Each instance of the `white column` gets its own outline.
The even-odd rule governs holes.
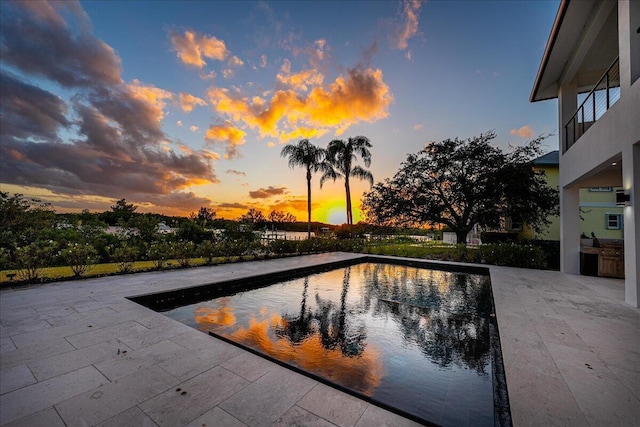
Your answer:
[[[637,143],[624,148],[622,165],[623,185],[625,193],[630,193],[630,206],[626,206],[623,210],[624,216],[625,283],[625,302],[635,307],[640,307],[640,293],[639,289],[640,273],[640,263],[639,259],[640,253],[640,211],[637,204],[640,203],[640,145]]]
[[[561,188],[560,193],[560,214],[561,218],[560,225],[560,233],[561,253],[560,266],[562,273],[579,274],[580,268],[579,262],[580,242],[580,226],[579,203],[579,186]]]
[[[624,92],[640,77],[640,35],[636,32],[640,25],[640,3],[636,0],[632,1],[624,0],[618,1],[618,21],[619,47],[621,91]]]
[[[559,122],[558,128],[559,136],[559,143],[560,156],[564,153],[566,145],[566,139],[565,126],[576,112],[577,108],[577,79],[574,78],[572,81],[564,82],[560,85],[558,96],[558,108],[559,114],[558,118]],[[560,181],[560,186],[562,186],[562,181]],[[562,165],[560,165],[560,169],[562,169]]]

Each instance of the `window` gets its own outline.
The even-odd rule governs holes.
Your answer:
[[[513,219],[509,218],[508,221],[508,227],[509,231],[522,231],[523,227],[523,226],[522,222],[517,221]]]
[[[591,187],[587,190],[590,192],[611,192],[613,191],[613,187]]]
[[[617,214],[607,213],[606,215],[605,213],[606,227],[607,229],[611,229],[618,230],[622,229],[622,216],[621,214]]]

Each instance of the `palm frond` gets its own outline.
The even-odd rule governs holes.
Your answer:
[[[366,181],[370,184],[370,187],[374,186],[373,185],[374,180],[373,176],[371,172],[359,166],[357,166],[353,168],[351,172],[351,176]]]

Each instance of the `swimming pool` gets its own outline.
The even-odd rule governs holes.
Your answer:
[[[487,275],[422,268],[421,264],[385,263],[376,260],[313,273],[307,272],[283,279],[275,277],[259,278],[177,291],[180,297],[170,293],[144,297],[142,303],[160,311],[172,318],[231,342],[339,388],[423,423],[442,425],[483,425],[508,424],[508,401],[495,390],[505,390],[489,280]]]

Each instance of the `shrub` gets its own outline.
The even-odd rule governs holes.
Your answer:
[[[189,267],[190,265],[191,259],[194,255],[195,251],[195,246],[193,242],[189,241],[179,241],[173,244],[173,254],[178,261],[178,264],[182,267]]]
[[[166,241],[160,240],[161,241],[156,241],[151,244],[147,252],[148,258],[153,261],[154,265],[157,269],[163,269],[167,261],[172,258],[173,254],[172,253],[173,250],[170,244]]]
[[[297,253],[299,249],[299,241],[291,240],[287,240],[277,239],[268,243],[267,248],[268,251],[277,254],[290,254]]]
[[[35,242],[28,245],[16,249],[16,259],[17,275],[19,280],[23,280],[29,282],[33,282],[41,278],[43,269],[51,264],[56,248],[55,242],[51,241],[46,242]]]
[[[118,272],[126,273],[131,271],[136,260],[138,256],[138,252],[135,247],[130,246],[130,245],[123,241],[120,246],[112,250],[112,258],[118,263]]]
[[[222,245],[214,241],[210,240],[204,240],[197,248],[197,253],[201,256],[207,259],[207,264],[212,265],[214,257],[223,255],[224,251]]]
[[[88,244],[69,243],[66,248],[62,250],[60,254],[65,263],[70,267],[75,277],[78,278],[87,273],[97,261],[97,252],[94,247]]]

